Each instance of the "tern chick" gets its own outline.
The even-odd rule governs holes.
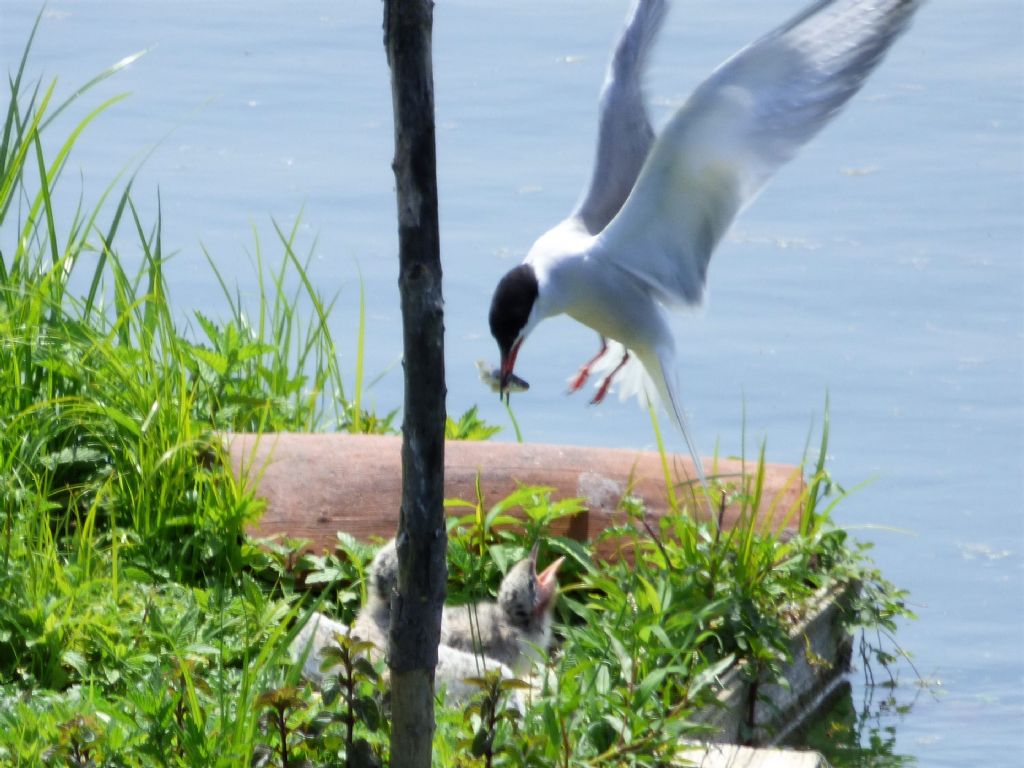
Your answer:
[[[345,625],[320,613],[314,613],[300,630],[290,647],[291,655],[296,659],[303,658],[303,676],[320,686],[328,675],[321,669],[325,650],[335,643],[335,636],[339,634],[352,636],[373,643],[374,647],[366,653],[374,663],[387,658],[389,629],[391,620],[391,596],[397,586],[398,564],[396,544],[392,539],[378,551],[367,570],[367,599],[351,629]],[[497,670],[502,677],[509,679],[517,676],[508,666],[500,661],[441,644],[438,649],[438,660],[435,670],[435,682],[439,689],[446,688],[448,702],[456,703],[466,701],[478,692],[478,688],[466,682],[467,678],[479,677],[486,670]],[[521,711],[525,709],[526,695],[517,690],[510,696],[510,705]]]
[[[511,568],[502,581],[496,602],[487,601],[463,606],[446,607],[442,619],[441,644],[503,662],[518,676],[526,673],[534,661],[538,660],[537,649],[546,653],[551,639],[551,616],[557,591],[557,571],[565,558],[559,558],[538,574],[536,568],[538,544],[534,544],[528,557]]]
[[[335,643],[335,635],[355,636],[374,645],[366,654],[374,662],[386,658],[391,614],[390,602],[392,593],[397,585],[397,553],[394,540],[390,540],[378,551],[367,569],[367,599],[350,630],[349,626],[318,612],[311,614],[290,645],[290,652],[294,659],[303,658],[303,676],[321,686],[325,678],[321,665],[325,659],[324,651]]]
[[[391,619],[391,597],[397,586],[398,572],[398,562],[395,542],[393,538],[378,551],[367,570],[367,598],[352,627],[352,634],[375,645],[375,650],[370,655],[375,661],[386,656],[388,645],[388,635]]]

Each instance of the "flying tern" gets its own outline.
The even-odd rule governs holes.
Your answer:
[[[710,257],[738,212],[753,199],[768,179],[842,109],[905,29],[923,0],[820,0],[725,61],[690,96],[656,138],[645,108],[642,85],[644,64],[665,13],[667,0],[635,0],[610,62],[601,94],[597,151],[592,177],[573,213],[535,241],[524,262],[501,277],[493,296],[488,323],[500,349],[499,391],[507,396],[521,344],[543,319],[564,313],[595,330],[601,337],[601,351],[570,380],[570,391],[578,390],[593,371],[606,370],[593,401],[599,402],[625,366],[638,360],[648,379],[637,391],[660,401],[683,436],[703,484],[703,471],[682,410],[675,373],[675,343],[667,311],[702,302]]]

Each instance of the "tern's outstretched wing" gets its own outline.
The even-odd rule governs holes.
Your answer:
[[[820,0],[783,26],[744,49],[720,66],[687,100],[660,135],[627,202],[599,237],[598,257],[609,260],[644,283],[665,305],[696,304],[702,299],[709,257],[738,211],[751,200],[764,183],[830,120],[858,90],[924,0]]]
[[[600,97],[599,130],[595,164],[590,182],[573,214],[580,219],[588,232],[593,235],[601,231],[618,212],[631,190],[655,138],[644,102],[642,83],[646,57],[665,14],[667,0],[635,0],[626,26],[613,52]]]

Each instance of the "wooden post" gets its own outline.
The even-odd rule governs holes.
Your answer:
[[[399,562],[398,591],[393,597],[389,644],[392,716],[391,765],[395,768],[429,768],[435,723],[433,689],[442,610],[446,593],[446,530],[443,506],[445,401],[442,278],[439,247],[431,44],[432,0],[384,0],[384,43],[390,68],[394,115],[395,152],[393,166],[396,182],[399,235],[399,282],[403,321],[405,386],[402,455],[402,492],[397,539]]]

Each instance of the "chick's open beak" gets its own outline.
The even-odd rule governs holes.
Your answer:
[[[564,557],[559,557],[540,573],[536,575],[537,606],[534,613],[540,613],[546,609],[556,595],[558,587],[557,578],[557,574],[558,570],[565,559]]]

